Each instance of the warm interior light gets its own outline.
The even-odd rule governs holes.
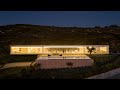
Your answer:
[[[92,48],[90,45],[89,48]]]
[[[71,46],[61,46],[63,45],[59,46],[54,46],[56,47],[52,46],[47,45],[50,47],[48,48],[47,48],[44,46],[33,46],[35,47],[31,46],[27,46],[23,45],[19,46],[15,45],[17,46],[12,46],[11,49],[11,54],[34,54],[47,53],[45,54],[52,53],[50,54],[54,53],[58,53],[67,54],[65,53],[72,54],[79,54],[77,53],[81,54],[85,53],[83,54],[88,54],[88,51],[86,47],[88,47],[88,45],[85,46],[84,44],[82,47],[82,45],[75,47],[73,44],[73,48],[71,44]],[[92,48],[92,46],[96,48],[96,54],[102,53],[103,54],[109,53],[109,47],[107,46],[101,45],[103,46],[99,45],[89,45],[89,48]]]
[[[107,51],[107,48],[105,47],[100,47],[100,51]]]

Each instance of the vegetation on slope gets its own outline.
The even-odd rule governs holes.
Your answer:
[[[0,58],[1,60],[5,59],[9,59],[11,57],[10,54],[10,45],[18,45],[16,44],[23,45],[79,45],[96,44],[94,45],[106,44],[110,45],[110,52],[120,52],[120,27],[115,25],[108,26],[104,27],[101,27],[97,26],[93,28],[72,27],[64,27],[46,26],[33,25],[25,24],[18,24],[14,25],[0,26]]]
[[[1,40],[0,39],[1,44],[11,45],[12,44],[41,44],[45,45],[45,44],[49,45],[50,44],[55,45],[59,44],[63,45],[64,44],[68,44],[72,45],[75,44],[79,45],[84,44],[108,44],[112,46],[114,45],[112,44],[120,44],[120,28],[86,28],[68,27],[62,27],[44,26],[39,26],[22,24],[20,25],[14,25],[2,26],[1,25],[0,30],[6,33],[0,34]]]

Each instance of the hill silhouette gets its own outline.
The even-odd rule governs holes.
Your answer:
[[[6,50],[7,53],[9,50],[9,46],[12,45],[101,45],[103,44],[110,45],[110,51],[115,52],[119,52],[120,48],[120,27],[119,27],[115,25],[108,26],[104,27],[101,27],[97,26],[93,28],[92,27],[88,28],[76,27],[65,27],[47,26],[31,25],[29,24],[14,24],[16,25],[12,25],[0,26],[0,46],[1,46],[0,50],[4,52]]]

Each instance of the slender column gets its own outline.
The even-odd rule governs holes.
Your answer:
[[[85,46],[83,47],[84,53],[85,55]]]
[[[43,53],[43,45],[42,47],[42,55]]]

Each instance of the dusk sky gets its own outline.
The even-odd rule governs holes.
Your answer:
[[[59,26],[74,26],[85,27],[100,26],[104,26],[114,24],[120,25],[120,11],[0,11],[0,25],[15,24],[25,24],[42,25]]]

